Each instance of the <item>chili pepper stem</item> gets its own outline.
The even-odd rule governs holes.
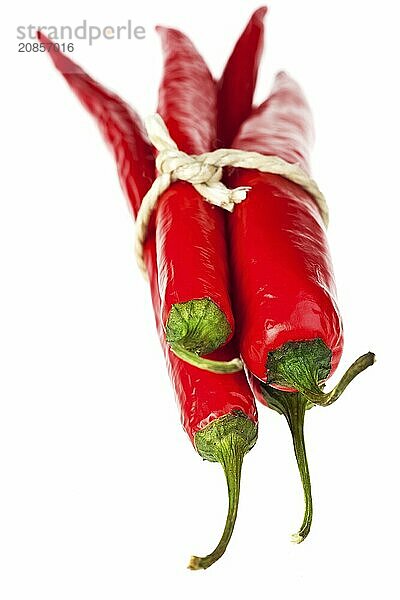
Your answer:
[[[224,553],[231,538],[236,520],[239,500],[241,473],[244,455],[255,445],[257,437],[257,426],[242,413],[232,413],[214,421],[203,430],[197,433],[195,439],[196,447],[200,455],[204,458],[221,464],[225,473],[228,490],[229,506],[224,530],[220,540],[213,552],[203,557],[192,556],[189,563],[188,568],[192,570],[206,569],[216,562]]]
[[[336,386],[331,391],[326,393],[321,391],[317,394],[309,392],[306,394],[309,400],[315,404],[323,406],[329,406],[339,398],[343,392],[355,377],[367,368],[375,363],[375,354],[371,352],[368,352],[354,361],[344,374]]]
[[[320,338],[301,342],[289,342],[269,354],[267,363],[268,373],[267,384],[272,385],[278,385],[293,388],[299,391],[312,403],[322,406],[328,406],[337,400],[355,377],[375,362],[375,354],[371,352],[362,355],[349,367],[335,387],[329,392],[322,391],[323,383],[329,375],[331,368],[331,351]]]
[[[244,451],[236,447],[232,435],[223,440],[227,450],[223,451],[221,446],[221,461],[225,474],[228,488],[229,506],[224,530],[220,540],[213,552],[204,557],[192,556],[189,563],[188,568],[193,570],[206,569],[219,559],[224,554],[232,535],[237,515],[240,489],[240,482],[241,472],[244,455]]]
[[[311,489],[311,483],[304,438],[304,423],[305,411],[312,406],[306,398],[301,394],[281,391],[268,387],[265,391],[267,392],[267,398],[268,406],[285,416],[291,432],[296,459],[303,488],[305,505],[304,515],[302,524],[298,532],[292,535],[292,541],[296,543],[300,543],[306,538],[310,531],[313,514],[313,507]]]
[[[292,541],[296,543],[300,543],[306,538],[310,531],[313,514],[313,508],[311,488],[311,483],[306,452],[304,438],[304,425],[305,401],[298,403],[303,406],[301,407],[297,417],[291,425],[291,430],[296,459],[303,488],[304,493],[305,509],[302,525],[297,533],[292,535]],[[300,400],[300,395],[297,396]]]
[[[172,352],[182,360],[200,369],[220,374],[228,374],[237,372],[243,369],[242,361],[238,358],[235,358],[229,361],[220,361],[204,358],[193,352],[188,351],[180,343],[174,343],[170,345]]]

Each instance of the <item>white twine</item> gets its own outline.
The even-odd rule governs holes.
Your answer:
[[[147,276],[143,253],[143,248],[151,215],[161,194],[175,181],[179,180],[191,183],[205,201],[232,212],[235,205],[245,200],[249,187],[240,187],[229,190],[221,181],[224,166],[254,169],[264,173],[277,174],[299,185],[315,199],[325,225],[328,225],[328,207],[325,199],[314,180],[296,163],[292,164],[276,156],[268,156],[255,152],[251,152],[234,149],[220,149],[199,155],[189,155],[179,150],[176,144],[171,137],[163,120],[158,113],[145,119],[146,129],[150,140],[159,152],[156,161],[157,170],[159,174],[144,197],[137,215],[135,227],[135,252],[139,268]]]

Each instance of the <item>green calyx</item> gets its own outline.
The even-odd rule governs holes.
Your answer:
[[[204,557],[191,556],[188,568],[193,570],[206,569],[214,563],[224,554],[232,535],[237,515],[240,490],[241,471],[244,455],[255,445],[257,438],[257,425],[239,410],[215,420],[195,435],[195,446],[201,457],[212,462],[219,462],[223,467],[227,481],[229,504],[225,527],[220,540],[213,552]]]
[[[267,364],[268,373],[267,378],[267,383],[272,386],[281,386],[293,388],[302,393],[309,402],[323,406],[328,406],[337,400],[349,384],[356,376],[374,363],[375,355],[369,352],[359,357],[348,369],[334,388],[328,393],[323,391],[324,381],[329,375],[331,368],[331,351],[321,339],[317,338],[312,340],[296,342],[290,342],[269,353]]]
[[[286,419],[291,432],[296,459],[303,488],[305,505],[304,515],[302,524],[298,532],[291,537],[293,542],[300,543],[306,538],[310,531],[313,513],[313,508],[310,477],[304,439],[304,423],[305,411],[314,406],[302,394],[298,393],[285,392],[272,388],[266,384],[261,384],[263,394],[270,408],[283,415]]]
[[[254,446],[257,440],[257,425],[251,420],[241,411],[235,411],[215,420],[195,434],[195,445],[198,452],[202,458],[211,462],[222,462],[226,453],[225,443],[233,436],[236,447],[240,447],[244,449],[244,455]]]
[[[203,356],[212,352],[225,343],[231,333],[231,328],[224,314],[213,301],[207,297],[173,305],[170,312],[166,326],[166,338],[173,352],[181,359],[199,368],[218,373],[230,373],[240,371],[243,367],[241,360],[237,358],[230,361],[219,361],[203,358]]]
[[[200,355],[205,355],[214,351],[226,341],[231,332],[230,326],[224,314],[213,301],[208,298],[203,298],[199,299],[194,299],[184,303],[174,304],[171,309],[166,326],[166,339],[170,344],[174,344],[178,343],[188,351]]]
[[[275,385],[291,387],[300,391],[306,390],[316,393],[320,392],[319,384],[329,376],[331,368],[331,360],[332,352],[321,339],[318,338],[313,340],[287,343],[268,354],[267,368],[268,370],[267,383],[271,385]]]

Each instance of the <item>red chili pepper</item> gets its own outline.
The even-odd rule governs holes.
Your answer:
[[[218,147],[229,147],[240,126],[250,114],[252,109],[253,97],[257,79],[259,65],[262,53],[264,32],[263,20],[267,11],[267,7],[261,7],[253,13],[248,24],[238,40],[227,63],[223,73],[218,83]]]
[[[309,533],[312,517],[311,487],[304,443],[303,429],[305,410],[316,404],[327,406],[337,399],[354,377],[374,362],[374,354],[367,353],[355,361],[330,393],[322,392],[323,383],[336,368],[342,354],[343,342],[342,325],[336,302],[336,291],[324,225],[315,200],[300,187],[280,176],[245,170],[235,170],[228,179],[231,186],[251,186],[247,199],[237,207],[229,220],[232,268],[241,354],[247,367],[259,380],[250,375],[250,383],[256,396],[269,406],[285,416],[290,427],[304,491],[306,508],[303,523],[294,541],[301,542]],[[243,124],[232,145],[242,150],[259,152],[265,155],[275,155],[291,163],[298,163],[307,173],[309,148],[313,135],[311,113],[298,85],[284,73],[278,73],[271,96]]]
[[[224,363],[202,359],[199,355],[208,354],[231,339],[235,327],[229,295],[229,290],[224,215],[222,210],[205,202],[191,184],[184,182],[175,182],[159,199],[156,221],[156,244],[162,316],[167,338],[174,352],[182,358],[200,367],[219,372],[235,371],[242,367],[238,360]],[[216,136],[216,85],[207,66],[189,39],[177,30],[159,27],[164,51],[164,74],[160,88],[158,110],[179,148],[189,154],[199,154],[214,149]]]
[[[181,360],[172,352],[166,340],[162,319],[158,277],[154,228],[148,235],[145,243],[144,254],[150,281],[153,304],[159,336],[165,355],[167,365],[181,415],[181,421],[195,448],[202,458],[214,462],[220,462],[225,472],[228,487],[229,507],[225,528],[220,541],[213,552],[204,558],[192,557],[189,567],[193,569],[208,568],[223,555],[233,532],[238,507],[242,461],[244,456],[255,444],[257,437],[257,412],[252,394],[243,371],[223,376],[207,371],[203,371]],[[155,173],[154,159],[139,117],[125,102],[92,79],[78,66],[62,54],[51,49],[50,55],[56,67],[60,71],[83,104],[95,118],[106,140],[110,144],[117,162],[120,181],[136,217],[141,200],[153,181]],[[215,352],[212,358],[221,362],[237,351],[232,340],[228,345]],[[39,34],[40,42],[49,43],[43,34]]]
[[[207,568],[223,554],[231,537],[238,507],[240,475],[243,456],[256,442],[256,416],[254,400],[243,372],[223,376],[210,372],[199,373],[197,368],[181,361],[177,356],[185,358],[175,340],[184,325],[186,341],[183,349],[205,354],[221,345],[221,318],[224,314],[231,330],[226,339],[231,338],[234,324],[228,293],[227,261],[223,211],[218,208],[205,203],[191,185],[182,182],[173,184],[159,200],[156,218],[156,240],[157,272],[150,257],[147,264],[152,284],[153,307],[158,318],[159,336],[163,343],[169,371],[182,412],[183,424],[201,457],[222,463],[226,474],[229,498],[229,509],[225,529],[216,550],[204,558],[192,557],[189,565],[191,569]],[[179,147],[187,153],[198,154],[212,149],[215,143],[216,109],[216,88],[208,69],[189,40],[180,32],[171,29],[157,28],[161,33],[165,55],[164,74],[160,89],[158,110]],[[235,347],[232,343],[212,355],[216,365],[224,365]],[[210,343],[216,332],[218,337],[212,346],[199,348],[199,344]],[[165,335],[162,325],[167,319],[166,336],[170,349],[165,343]],[[215,314],[214,306],[219,308],[219,314]]]
[[[337,308],[336,291],[324,224],[314,199],[299,186],[279,176],[248,170],[237,170],[230,176],[230,184],[252,186],[247,199],[236,208],[229,222],[234,286],[240,325],[241,353],[248,368],[260,379],[278,388],[299,390],[315,402],[325,402],[320,386],[337,367],[343,348],[342,322]],[[310,110],[298,85],[286,73],[279,73],[271,95],[243,125],[233,144],[236,148],[278,156],[292,163],[297,163],[308,173],[308,153],[313,134]]]
[[[154,245],[148,245],[145,252],[145,258],[151,284],[152,298],[160,340],[163,347],[169,373],[181,413],[182,424],[191,439],[196,450],[203,459],[220,463],[224,469],[228,490],[229,504],[225,527],[219,542],[213,551],[205,557],[192,556],[188,567],[193,570],[207,569],[223,555],[230,541],[236,520],[239,500],[242,463],[245,455],[253,447],[257,440],[257,412],[253,396],[243,371],[222,375],[207,371],[203,371],[179,359],[172,351],[166,340],[162,324],[160,300],[157,282],[156,254]],[[225,361],[233,353],[237,351],[236,344],[232,341],[227,345],[213,353],[214,360]]]

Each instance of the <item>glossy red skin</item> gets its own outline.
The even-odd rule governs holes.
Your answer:
[[[136,216],[141,200],[153,181],[155,174],[154,160],[150,146],[144,134],[140,118],[125,102],[92,79],[77,65],[59,52],[50,53],[56,67],[68,82],[71,88],[96,120],[104,136],[111,147],[116,158],[121,185]],[[257,423],[257,413],[253,397],[243,372],[230,375],[217,375],[194,367],[176,357],[171,351],[165,339],[165,333],[162,325],[160,299],[158,284],[155,238],[154,231],[149,234],[145,244],[145,258],[150,279],[152,299],[160,341],[164,352],[168,370],[174,390],[183,426],[193,444],[195,433],[214,420],[235,410],[240,410],[252,420]],[[232,343],[211,355],[218,360],[225,360],[237,355],[238,351]],[[45,36],[41,35],[41,41],[50,43]]]
[[[261,7],[253,13],[248,24],[238,40],[227,63],[223,73],[218,83],[218,147],[229,147],[244,120],[251,114],[254,90],[256,85],[258,70],[263,48],[264,27],[263,20],[267,11],[267,7]]]
[[[254,398],[243,371],[232,374],[217,374],[201,370],[179,359],[171,350],[165,339],[165,334],[161,319],[160,300],[157,283],[157,269],[154,243],[146,247],[145,258],[150,280],[153,305],[159,337],[164,353],[168,371],[180,410],[182,424],[190,439],[193,444],[195,434],[216,419],[236,411],[240,411],[257,424],[257,411]],[[237,355],[238,349],[233,341],[209,355],[216,360],[228,360]]]
[[[231,329],[231,334],[226,341],[231,338],[234,330],[234,322],[229,293],[225,223],[223,211],[205,202],[190,184],[183,182],[176,182],[159,199],[156,220],[156,245],[161,303],[162,319],[165,326],[173,304],[186,302],[193,299],[210,298],[225,315]],[[172,137],[180,149],[190,154],[199,154],[210,150],[215,146],[216,132],[216,85],[205,63],[188,38],[178,31],[166,28],[157,28],[161,35],[164,53],[164,73],[160,88],[158,111],[164,119]]]
[[[244,202],[236,207],[230,219],[231,266],[233,273],[236,316],[240,333],[240,352],[247,366],[260,380],[267,381],[267,354],[288,342],[321,338],[332,351],[331,374],[335,370],[342,354],[343,344],[342,322],[338,311],[332,267],[324,225],[316,204],[312,197],[299,186],[277,175],[264,174],[251,170],[235,170],[229,178],[229,186],[248,185],[252,188]],[[284,73],[280,73],[277,77],[272,95],[243,125],[232,146],[236,148],[279,156],[290,162],[297,162],[308,172],[308,151],[313,136],[310,111],[298,85]]]

